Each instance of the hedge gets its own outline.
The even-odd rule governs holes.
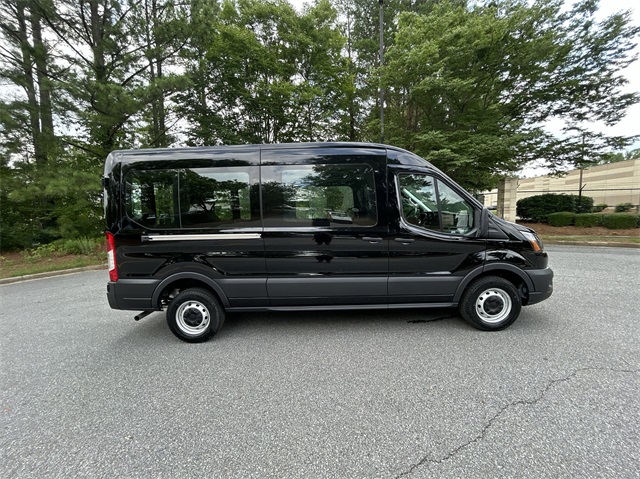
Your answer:
[[[548,224],[552,226],[559,227],[568,226],[573,225],[575,220],[576,214],[571,212],[558,212],[549,214],[547,218],[548,220]]]
[[[602,219],[604,215],[596,213],[586,213],[580,214],[575,215],[575,219],[574,224],[579,227],[590,227],[599,226],[603,225]]]
[[[585,196],[580,197],[577,195],[555,194],[544,194],[521,199],[517,201],[517,215],[522,219],[537,222],[546,222],[549,214],[560,212],[571,212],[575,213],[590,212],[593,206],[593,198]]]
[[[608,208],[608,205],[604,203],[603,203],[595,205],[592,209],[592,211],[595,213],[601,212]]]
[[[629,214],[611,214],[607,215],[602,215],[602,225],[610,229],[627,229],[634,228],[638,227],[640,219],[639,215]]]
[[[622,212],[626,212],[630,211],[633,207],[632,203],[626,202],[628,203],[622,203],[615,206],[615,212],[619,213]]]

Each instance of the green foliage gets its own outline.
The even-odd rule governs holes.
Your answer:
[[[228,2],[223,4],[218,21],[209,21],[218,34],[211,38],[204,54],[191,73],[192,83],[188,91],[180,97],[180,109],[190,122],[189,141],[193,145],[226,143],[230,144],[328,140],[335,139],[335,124],[339,122],[341,112],[346,108],[345,99],[352,85],[345,74],[346,63],[341,53],[345,41],[337,27],[337,13],[327,0],[320,1],[300,15],[286,2],[267,2],[260,0],[248,0],[235,4]],[[212,77],[217,81],[215,88],[210,87]],[[187,51],[185,56],[195,53]]]
[[[601,226],[603,222],[603,216],[605,215],[594,213],[582,213],[575,216],[575,223],[574,221],[575,226],[584,227],[590,227]]]
[[[6,168],[0,170],[1,185],[0,190],[0,239],[2,251],[28,248],[38,244],[48,243],[59,238],[76,238],[84,236],[97,236],[103,229],[100,177],[101,164],[92,164],[90,159],[75,151],[69,153],[43,164],[20,162],[15,162],[12,169]]]
[[[521,199],[517,201],[517,214],[521,219],[537,222],[546,222],[548,217],[551,213],[564,212],[580,213],[584,211],[590,211],[593,205],[593,198],[584,196],[583,195],[580,199],[578,195],[554,194],[544,194]]]
[[[609,206],[606,204],[602,203],[594,206],[593,205],[592,212],[596,213],[604,211]]]
[[[32,258],[43,259],[55,255],[98,255],[102,253],[104,249],[104,240],[101,238],[82,237],[74,239],[59,239],[54,242],[40,245],[34,248],[30,248],[26,250],[27,255]]]
[[[631,214],[623,214],[615,214],[603,215],[602,220],[602,225],[610,229],[627,229],[639,227],[640,216]]]
[[[628,212],[632,209],[634,205],[632,203],[626,202],[628,203],[622,203],[615,206],[615,212],[617,213]]]
[[[549,166],[557,168],[571,164],[582,166],[596,161],[606,153],[630,143],[631,139],[609,137],[589,131],[584,125],[597,120],[615,124],[629,107],[638,101],[638,95],[623,93],[621,71],[631,60],[628,51],[639,28],[630,26],[628,14],[615,15],[599,23],[593,18],[598,3],[590,0],[576,2],[567,12],[560,0],[489,2],[454,2],[445,0],[431,3],[424,13],[406,12],[400,15],[394,44],[389,48],[382,71],[387,101],[387,132],[391,142],[417,152],[471,190],[484,190],[494,186],[500,174],[516,170],[535,156],[545,158]],[[558,138],[540,129],[539,124],[553,117],[563,118],[569,127]]]
[[[556,213],[552,213],[547,216],[549,225],[557,227],[560,227],[573,225],[577,215],[571,212],[558,212]]]

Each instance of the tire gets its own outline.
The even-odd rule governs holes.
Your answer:
[[[470,284],[462,296],[459,308],[462,316],[467,322],[476,328],[485,331],[496,331],[506,328],[516,320],[520,313],[522,306],[521,298],[517,289],[510,281],[498,276],[486,276],[478,279]]]
[[[194,343],[207,341],[222,327],[225,317],[224,310],[215,296],[205,289],[192,288],[182,291],[176,295],[169,305],[166,315],[168,325],[173,334],[183,341]]]

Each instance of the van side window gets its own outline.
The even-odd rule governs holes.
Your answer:
[[[130,170],[126,175],[126,208],[128,217],[142,226],[152,229],[169,228],[208,228],[254,222],[259,227],[260,221],[256,188],[251,188],[250,167],[220,167],[216,168],[197,168]],[[252,201],[252,195],[257,198]]]
[[[402,202],[402,211],[404,220],[410,224],[434,231],[453,234],[466,234],[474,228],[473,207],[456,192],[443,182],[427,175],[419,174],[400,174],[399,179],[399,189]]]
[[[369,227],[377,224],[377,211],[374,174],[373,169],[367,165],[349,165],[324,164],[318,165],[262,166],[263,190],[264,226],[334,226]]]

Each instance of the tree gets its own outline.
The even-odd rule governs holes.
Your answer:
[[[621,13],[598,23],[593,18],[598,2],[580,1],[569,12],[563,12],[561,0],[539,0],[533,3],[519,0],[483,5],[443,1],[431,6],[426,13],[405,13],[400,15],[395,43],[389,50],[384,71],[384,83],[388,91],[387,130],[391,142],[417,152],[470,189],[481,190],[492,187],[500,174],[514,172],[532,158],[544,157],[549,166],[558,168],[568,162],[574,164],[586,158],[582,137],[587,136],[604,149],[624,145],[629,139],[587,135],[585,124],[600,120],[612,125],[621,118],[628,107],[638,101],[638,95],[622,93],[621,88],[626,82],[619,71],[635,59],[628,54],[639,28],[629,26],[629,14]],[[570,142],[543,130],[541,124],[554,117],[560,117],[571,127],[581,127],[580,142]]]
[[[181,111],[190,123],[188,132],[190,144],[255,143],[325,140],[334,138],[340,113],[345,109],[344,92],[349,86],[342,76],[345,63],[341,56],[343,40],[336,26],[337,15],[327,0],[322,0],[300,15],[286,2],[267,2],[260,0],[242,0],[235,3],[229,0],[223,3],[215,21],[209,20],[209,30],[201,30],[204,40],[210,42],[204,56],[195,57],[196,45],[188,54],[188,68],[192,83],[188,91],[180,97]]]
[[[135,14],[132,22],[137,44],[142,47],[147,69],[140,73],[144,80],[144,91],[140,99],[150,107],[142,111],[141,144],[147,147],[167,147],[174,141],[170,132],[179,119],[170,113],[176,108],[171,101],[172,96],[186,89],[187,79],[185,75],[177,73],[179,69],[179,59],[178,54],[187,43],[189,38],[188,21],[188,8],[171,0],[164,1],[156,0],[144,0],[135,5]]]
[[[55,140],[51,94],[51,80],[48,73],[51,68],[50,48],[43,38],[41,10],[52,7],[48,2],[39,2],[24,0],[9,0],[0,7],[0,30],[4,45],[0,49],[0,57],[3,66],[0,70],[0,77],[21,89],[25,96],[16,95],[12,100],[3,100],[3,109],[7,109],[12,114],[2,117],[3,130],[10,132],[26,132],[25,137],[19,134],[8,141],[14,145],[8,150],[9,154],[21,150],[34,158],[40,164],[45,163],[54,150]],[[29,148],[24,142],[28,138]],[[23,122],[28,119],[28,124]]]

